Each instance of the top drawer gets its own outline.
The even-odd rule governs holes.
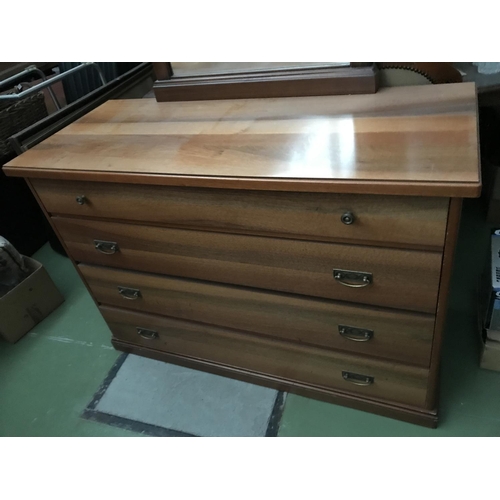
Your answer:
[[[154,223],[170,226],[238,233],[256,234],[322,241],[356,241],[374,245],[437,248],[443,248],[447,220],[448,198],[436,198],[310,193],[189,188],[161,186],[31,179],[31,182],[48,212],[52,214],[105,218]]]

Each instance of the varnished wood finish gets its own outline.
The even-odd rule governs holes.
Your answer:
[[[185,76],[176,76],[175,71],[166,79],[156,81],[153,86],[157,102],[176,101],[193,101],[220,99],[239,99],[337,95],[375,93],[378,87],[377,69],[373,66],[353,68],[347,67],[300,68],[270,69],[229,73]]]
[[[439,361],[453,250],[458,229],[460,198],[479,195],[481,187],[478,160],[476,95],[472,84],[388,88],[376,95],[156,103],[152,100],[108,102],[8,164],[7,174],[30,177],[30,185],[83,278],[116,334],[112,344],[122,350],[169,361],[425,425],[436,426]],[[333,278],[333,267],[373,273],[373,285],[355,290],[341,287]],[[343,369],[375,378],[376,384],[364,387],[347,385],[341,374]],[[93,247],[93,240],[117,241],[120,248],[115,255],[100,255]],[[364,343],[340,336],[339,325],[367,330]],[[155,341],[138,340],[136,327],[157,328],[161,336]],[[354,225],[343,225],[339,217],[346,211],[354,212]],[[119,293],[118,286],[141,289],[127,292]],[[83,206],[75,202],[79,195],[87,196]]]
[[[56,236],[59,240],[66,254],[71,261],[73,265],[76,270],[89,294],[94,302],[97,306],[99,305],[92,293],[90,288],[79,268],[76,261],[72,258],[71,253],[68,248],[64,240],[61,236],[51,217],[50,217],[32,184],[29,179],[25,179],[28,186],[34,197],[38,203],[48,222],[51,226]]]
[[[180,230],[69,219],[55,218],[55,222],[74,258],[79,261],[127,269],[131,269],[280,291],[339,300],[431,313],[435,313],[441,261],[440,253],[369,247],[357,245],[343,245],[205,232]],[[358,271],[372,273],[374,282],[363,288],[348,287],[333,278],[333,269]],[[112,255],[105,255],[94,248],[94,239],[117,242],[119,250]]]
[[[247,73],[257,73],[261,72],[268,73],[275,73],[281,71],[294,70],[299,73],[303,70],[330,68],[328,69],[341,68],[347,68],[354,64],[346,62],[271,62],[205,62],[181,62],[159,63],[162,64],[169,64],[172,69],[172,73],[176,78],[181,77],[189,77],[198,76],[203,77],[212,75],[217,76],[232,74],[236,74],[240,76]],[[371,66],[371,62],[363,66]]]
[[[58,170],[15,167],[4,166],[4,170],[7,175],[35,179],[54,179],[74,181],[89,181],[103,183],[113,183],[170,186],[180,186],[192,188],[207,188],[243,190],[276,191],[318,193],[331,193],[391,195],[422,196],[423,191],[427,197],[478,197],[481,193],[481,184],[473,183],[458,183],[454,184],[434,182],[410,182],[406,183],[396,182],[359,181],[354,184],[350,181],[337,180],[333,183],[326,180],[306,180],[302,179],[294,180],[281,179],[269,181],[261,178],[246,178],[242,180],[234,177],[169,175],[163,176],[119,172],[64,171]]]
[[[91,172],[137,175],[136,181],[150,183],[161,177],[179,185],[217,181],[219,187],[256,188],[256,182],[261,181],[269,189],[287,182],[289,191],[309,189],[330,191],[408,194],[408,184],[418,196],[476,196],[480,185],[478,162],[475,85],[463,83],[438,86],[400,87],[385,89],[374,95],[237,100],[169,103],[157,103],[151,99],[108,102],[10,162],[5,170],[8,175],[49,175]]]
[[[183,280],[90,266],[80,265],[81,270],[98,301],[105,304],[195,321],[271,336],[304,344],[317,345],[356,353],[388,358],[426,367],[429,365],[434,320],[433,316],[365,307],[310,298],[221,285],[190,280]],[[367,342],[354,342],[339,335],[339,325],[343,325],[374,330],[373,338]],[[136,300],[125,299],[118,292],[117,285],[139,289],[142,297]]]
[[[294,381],[298,381],[320,387],[359,394],[369,398],[377,398],[421,407],[425,400],[428,370],[399,364],[388,363],[363,357],[357,357],[341,353],[286,343],[275,340],[261,338],[242,333],[200,324],[155,316],[139,314],[128,311],[109,308],[100,308],[115,337],[122,341],[137,343],[144,346],[180,355],[184,355],[230,366],[236,366],[253,371]],[[343,379],[341,371],[346,371],[374,377],[374,382],[367,386],[356,385]],[[137,335],[136,326],[156,330],[159,338],[147,340]]]
[[[112,339],[113,346],[118,350],[195,369],[201,370],[218,375],[226,376],[246,382],[265,386],[319,400],[377,414],[385,417],[392,418],[431,428],[437,427],[438,420],[436,411],[427,411],[406,405],[394,405],[379,400],[375,401],[356,395],[306,385],[302,383],[265,375],[236,367],[223,365],[207,361],[160,351]]]
[[[158,186],[114,185],[86,182],[70,182],[33,178],[32,182],[49,213],[59,215],[120,219],[145,223],[158,223],[166,226],[265,235],[322,241],[355,242],[388,246],[441,250],[444,244],[448,206],[448,199],[442,198],[361,196],[326,194],[194,189]],[[350,226],[342,223],[341,216],[350,211],[356,220]],[[83,206],[76,203],[76,196],[85,195],[86,202]]]
[[[435,326],[428,390],[427,403],[427,408],[435,408],[437,404],[437,397],[439,386],[439,371],[444,328],[446,319],[449,290],[453,267],[453,262],[455,251],[456,243],[458,236],[462,205],[462,199],[451,199],[450,206],[446,238],[445,252],[443,258]]]

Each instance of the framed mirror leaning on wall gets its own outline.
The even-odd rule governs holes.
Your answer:
[[[157,79],[154,86],[154,90],[157,101],[177,101],[277,97],[307,96],[375,93],[378,88],[378,72],[374,63],[324,62],[172,62],[162,63],[153,63]]]

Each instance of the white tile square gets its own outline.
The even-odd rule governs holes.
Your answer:
[[[199,436],[216,437],[257,436],[265,436],[274,407],[278,391],[271,389],[134,355],[129,354],[94,410],[123,418]]]

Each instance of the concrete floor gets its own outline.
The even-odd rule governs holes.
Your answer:
[[[138,434],[105,424],[84,420],[80,416],[119,355],[111,346],[109,330],[68,259],[60,256],[46,244],[34,257],[44,264],[66,299],[65,303],[14,346],[0,340],[0,436],[133,436]],[[287,397],[279,436],[500,436],[500,373],[478,369],[478,344],[476,340],[475,293],[477,278],[488,251],[489,232],[479,200],[466,200],[464,208],[453,277],[443,353],[440,414],[441,420],[438,429],[432,430],[370,414],[292,395]]]

